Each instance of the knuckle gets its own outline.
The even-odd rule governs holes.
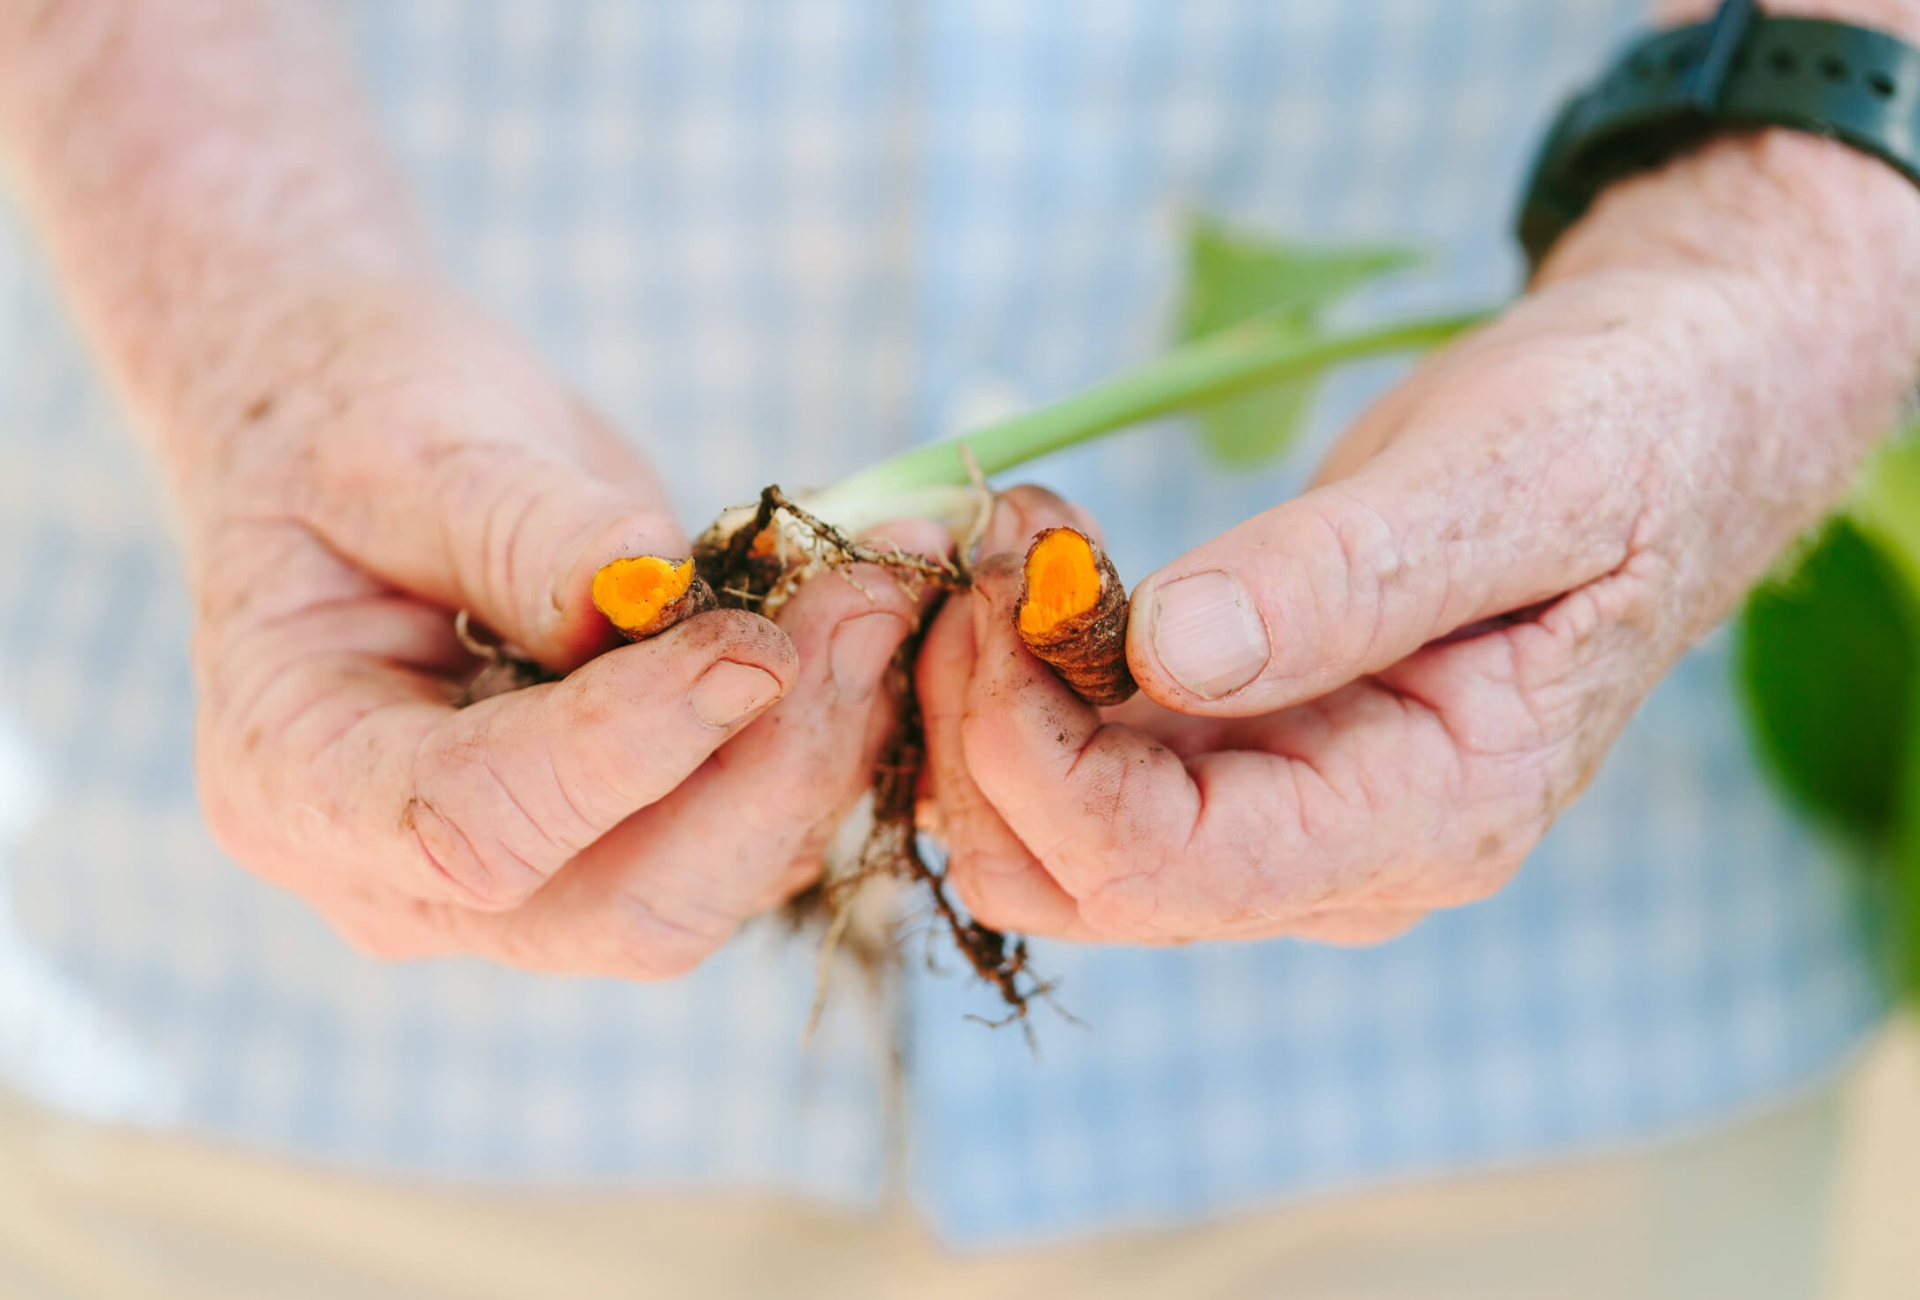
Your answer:
[[[416,843],[434,868],[464,891],[463,902],[495,911],[520,905],[556,871],[596,837],[596,828],[572,801],[566,782],[547,752],[551,789],[536,789],[538,765],[503,770],[500,738],[491,733],[496,714],[481,719],[479,729],[428,741],[415,758],[414,789],[418,792],[401,815],[402,828],[413,830]]]
[[[549,521],[557,494],[566,486],[557,467],[534,460],[516,448],[488,442],[463,441],[427,450],[433,494],[443,505],[443,541],[448,565],[485,609],[510,616],[521,629],[536,630],[551,620],[546,583],[521,581],[539,565],[550,571],[552,557],[539,549],[541,526]]]
[[[886,612],[905,617],[911,614],[914,602],[901,579],[887,569],[878,565],[860,564],[826,576],[826,581],[816,580],[808,586],[817,589],[818,604],[809,608],[796,609],[797,601],[786,607],[795,611],[792,617],[814,620],[820,624],[837,627],[840,623],[869,613]],[[784,616],[778,621],[784,627],[787,620]]]
[[[950,854],[947,881],[957,900],[975,921],[990,928],[1002,930],[1017,928],[1018,915],[1009,906],[999,872],[986,859],[986,854],[970,850],[955,850]]]
[[[502,911],[518,906],[544,882],[545,876],[502,844],[483,835],[479,843],[454,817],[418,796],[403,811],[402,823],[412,834],[414,845],[431,878],[443,880],[457,903],[477,910]],[[482,853],[482,844],[492,851]]]
[[[1129,873],[1099,884],[1079,899],[1079,911],[1087,926],[1104,939],[1124,943],[1147,943],[1164,942],[1179,935],[1182,928],[1173,924],[1165,905],[1166,893],[1154,872],[1144,870]]]
[[[699,914],[701,909],[674,909],[695,912],[693,917],[670,916],[659,903],[640,891],[622,891],[611,914],[612,944],[620,974],[652,983],[673,980],[691,973],[720,947],[730,935],[734,925],[713,913]]]
[[[477,887],[470,887],[472,898],[468,904],[478,910],[492,912],[510,911],[524,905],[546,882],[549,875],[502,846],[485,860],[487,876]]]
[[[1321,556],[1309,578],[1309,597],[1312,615],[1319,621],[1320,631],[1338,633],[1341,658],[1368,661],[1376,653],[1384,630],[1388,594],[1406,581],[1413,565],[1401,538],[1385,515],[1352,492],[1333,486],[1310,516],[1332,544],[1302,553]]]
[[[504,892],[519,891],[522,899],[542,884],[549,875],[597,838],[597,825],[573,803],[566,780],[550,765],[551,791],[543,795],[516,790],[516,780],[501,772],[492,752],[480,754],[479,761],[491,799],[489,811],[496,826],[515,828],[515,834],[503,836],[489,865]]]
[[[594,660],[558,685],[561,690],[580,680],[579,706],[596,718],[605,718],[608,708],[630,709],[636,688],[644,692],[642,698],[657,705],[690,687],[704,668],[719,657],[749,662],[773,675],[785,691],[798,677],[800,654],[787,630],[768,617],[742,610],[720,608],[683,621],[666,632],[641,643],[616,649]],[[823,583],[806,583],[781,612],[786,613]]]
[[[535,558],[528,550],[531,525],[553,485],[528,485],[521,476],[508,472],[497,453],[485,457],[474,487],[480,532],[476,553],[480,567],[473,577],[477,592],[490,608],[510,614],[520,629],[540,629],[549,612],[540,608],[518,580],[521,568],[530,567]]]

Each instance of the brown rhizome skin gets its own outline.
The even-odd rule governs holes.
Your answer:
[[[814,573],[858,564],[875,566],[920,595],[920,624],[901,647],[887,678],[897,717],[875,769],[870,827],[851,869],[828,873],[783,905],[782,914],[797,929],[823,929],[826,955],[839,945],[874,977],[898,966],[902,935],[876,946],[852,946],[846,920],[863,883],[888,877],[915,885],[924,891],[928,937],[944,934],[975,976],[994,988],[1009,1010],[1002,1023],[1020,1023],[1031,1040],[1027,1012],[1035,998],[1052,1004],[1052,986],[1030,968],[1026,940],[979,923],[957,906],[946,884],[944,868],[925,859],[915,819],[927,756],[912,669],[924,632],[946,595],[969,587],[969,575],[952,557],[936,559],[866,545],[808,512],[774,486],[766,488],[749,522],[723,532],[717,527],[700,536],[690,561],[648,556],[620,558],[599,569],[592,583],[594,604],[629,641],[645,640],[706,609],[724,606],[772,615],[791,592]],[[821,995],[827,966],[823,956]]]
[[[1030,544],[1023,567],[1023,588],[1013,616],[1023,644],[1051,667],[1084,701],[1097,706],[1118,705],[1132,696],[1137,688],[1126,661],[1126,643],[1129,606],[1124,589],[1111,560],[1085,535],[1069,527],[1044,530]]]

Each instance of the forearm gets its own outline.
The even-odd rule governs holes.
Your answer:
[[[53,259],[80,320],[138,417],[170,455],[183,455],[199,421],[183,417],[195,388],[224,365],[236,338],[316,285],[347,280],[406,278],[426,270],[425,242],[377,140],[336,37],[315,4],[295,0],[18,0],[0,8],[0,159]]]
[[[1727,339],[1701,343],[1702,353],[1728,342],[1727,364],[1739,373],[1740,417],[1772,424],[1786,440],[1780,472],[1846,474],[1873,439],[1890,428],[1920,369],[1920,190],[1894,169],[1846,145],[1789,129],[1725,135],[1661,168],[1610,186],[1553,249],[1536,282],[1543,287],[1596,275],[1663,277],[1709,285],[1728,302]],[[1874,24],[1920,44],[1920,3],[1915,0],[1768,0],[1767,12],[1815,14]],[[1661,5],[1663,18],[1697,20],[1714,7],[1705,0]]]
[[[1920,38],[1920,4],[1913,0],[1759,0],[1759,9],[1769,14],[1823,18],[1878,28],[1912,41]],[[1657,21],[1674,25],[1700,21],[1712,15],[1720,0],[1656,0],[1653,9]]]
[[[1827,279],[1833,299],[1889,327],[1879,337],[1899,349],[1908,348],[1908,329],[1920,331],[1920,190],[1892,168],[1848,146],[1804,132],[1781,129],[1725,136],[1656,175],[1614,188],[1628,196],[1620,203],[1612,190],[1556,253],[1556,274],[1590,257],[1632,258],[1628,243],[1645,242],[1647,260],[1678,256],[1697,266],[1752,266],[1757,258],[1767,259],[1776,278]],[[1761,11],[1769,15],[1825,18],[1873,27],[1920,46],[1920,0],[1758,0]],[[1655,0],[1656,20],[1667,25],[1703,21],[1718,8],[1718,0]],[[1642,223],[1658,233],[1641,242],[1631,232]],[[1912,364],[1912,352],[1902,351],[1898,364]]]

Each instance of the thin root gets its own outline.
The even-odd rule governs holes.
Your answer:
[[[530,657],[504,642],[491,642],[476,636],[469,610],[462,608],[454,616],[454,634],[467,653],[482,661],[482,667],[465,685],[453,700],[454,708],[464,708],[498,692],[490,689],[506,678],[504,690],[509,691],[559,680],[561,674],[552,673]]]
[[[991,522],[997,498],[990,487],[970,446],[963,441],[959,447],[959,453],[978,496],[976,512],[965,536],[956,551],[956,566],[970,582],[975,554]]]
[[[861,853],[859,870],[848,881],[855,886],[865,878],[887,875],[923,886],[939,929],[947,932],[978,978],[995,987],[1009,1010],[1001,1025],[1020,1022],[1030,1046],[1036,1046],[1028,1014],[1033,1000],[1043,1000],[1072,1021],[1053,999],[1054,983],[1040,979],[1030,968],[1027,941],[964,918],[950,896],[944,872],[930,866],[920,851],[916,822],[918,792],[926,756],[922,714],[913,687],[913,668],[926,629],[938,608],[929,609],[922,624],[899,648],[890,671],[890,685],[897,703],[898,719],[876,765],[872,824]]]
[[[1031,971],[1026,941],[965,918],[950,896],[943,871],[933,869],[920,851],[916,818],[919,790],[926,759],[923,721],[915,690],[913,669],[922,641],[945,593],[967,589],[972,581],[964,564],[868,546],[794,503],[776,485],[765,488],[750,523],[707,552],[701,563],[709,583],[733,600],[769,609],[779,602],[796,573],[757,545],[782,512],[811,536],[813,559],[831,569],[867,563],[889,571],[918,598],[930,586],[936,595],[923,604],[918,625],[897,650],[887,683],[897,706],[897,721],[876,762],[871,823],[853,870],[803,893],[785,911],[796,927],[823,916],[827,926],[809,1031],[822,1014],[829,962],[852,938],[850,919],[855,897],[866,882],[887,877],[918,885],[930,900],[934,933],[945,932],[978,978],[994,987],[1009,1010],[1002,1024],[1020,1023],[1030,1044],[1035,1042],[1028,1014],[1035,999],[1047,1002],[1072,1023],[1078,1023],[1053,1000],[1054,986]],[[993,498],[981,475],[982,503],[967,550],[976,545],[991,516]],[[853,954],[872,975],[888,964],[886,957],[862,952]]]
[[[819,882],[792,899],[782,911],[796,929],[825,920],[814,998],[805,1030],[809,1040],[822,1020],[832,963],[844,953],[876,980],[898,964],[899,938],[871,940],[853,923],[856,897],[866,883],[885,877],[923,887],[931,905],[929,940],[944,930],[977,977],[996,989],[1009,1011],[999,1022],[969,1017],[999,1028],[1019,1022],[1031,1047],[1036,1043],[1028,1012],[1035,1000],[1045,1001],[1070,1023],[1080,1023],[1054,1001],[1054,985],[1031,971],[1027,942],[964,917],[950,896],[944,872],[930,866],[920,851],[916,814],[927,749],[913,671],[922,640],[946,593],[971,587],[970,559],[991,519],[995,498],[969,449],[961,448],[981,504],[957,559],[934,559],[901,550],[868,546],[790,500],[777,485],[765,487],[749,523],[728,535],[705,538],[694,549],[698,576],[730,606],[771,614],[811,569],[872,565],[890,572],[916,599],[932,589],[933,597],[921,603],[920,621],[895,654],[887,682],[897,706],[897,720],[874,768],[872,822],[851,870]],[[517,687],[558,679],[515,648],[477,636],[464,609],[455,618],[455,635],[484,666],[458,699],[461,706],[471,703],[506,673]],[[807,556],[797,564],[776,533],[764,546],[762,541],[782,513],[809,536],[796,540]]]
[[[827,930],[822,939],[817,957],[815,991],[802,1039],[803,1047],[810,1044],[824,1013],[828,994],[833,961],[854,915],[853,899],[849,896],[839,901],[835,908]]]
[[[898,574],[914,575],[941,588],[950,589],[960,584],[961,574],[950,561],[932,559],[893,548],[882,550],[868,546],[849,536],[839,528],[820,519],[791,501],[776,485],[765,489],[763,500],[771,500],[775,509],[783,511],[812,532],[816,538],[837,554],[823,557],[831,567],[840,567],[855,564],[872,564]]]

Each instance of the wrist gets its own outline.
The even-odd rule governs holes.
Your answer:
[[[1770,129],[1723,133],[1661,167],[1612,182],[1542,260],[1536,282],[1539,288],[1603,272],[1635,272],[1704,283],[1735,305],[1741,339],[1756,349],[1783,341],[1794,374],[1846,401],[1829,407],[1828,424],[1887,426],[1920,365],[1920,189],[1892,166],[1858,149],[1804,130]],[[1910,0],[1758,0],[1762,13],[1774,18],[1812,18],[1862,25],[1920,45],[1920,5]],[[1700,23],[1721,9],[1716,0],[1674,0],[1654,6],[1660,19],[1670,23]]]
[[[142,395],[141,409],[166,461],[190,472],[198,462],[223,460],[223,445],[289,423],[291,397],[308,391],[318,393],[364,367],[365,351],[359,341],[395,333],[392,322],[467,309],[465,299],[454,287],[432,276],[328,269],[310,276],[290,275],[223,299],[201,301],[179,316],[174,333],[163,342],[164,358],[145,368],[156,376],[164,367],[169,373]],[[146,335],[130,332],[126,347],[137,355]]]
[[[210,490],[223,498],[260,492],[284,480],[297,491],[313,474],[312,456],[341,453],[343,428],[400,462],[415,450],[427,458],[405,472],[430,472],[439,449],[488,446],[575,465],[586,475],[646,488],[638,495],[665,511],[669,504],[638,456],[507,324],[445,279],[424,276],[333,278],[291,292],[249,300],[246,311],[221,317],[213,334],[224,345],[196,372],[166,416],[167,462],[188,501]]]
[[[1550,252],[1535,280],[1537,288],[1602,273],[1654,273],[1707,284],[1734,305],[1742,332],[1753,338],[1757,364],[1782,365],[1839,434],[1869,442],[1890,428],[1920,369],[1920,191],[1893,169],[1842,144],[1786,129],[1723,137],[1652,172],[1630,177],[1608,188]]]
[[[310,451],[302,445],[360,417],[369,402],[407,411],[409,391],[422,377],[467,359],[492,375],[533,387],[519,343],[453,285],[433,277],[329,275],[309,282],[293,280],[201,314],[170,350],[175,357],[197,359],[147,412],[162,464],[189,515],[215,515],[238,498],[285,495],[289,476],[303,474]],[[389,414],[389,439],[405,443],[425,427]]]

